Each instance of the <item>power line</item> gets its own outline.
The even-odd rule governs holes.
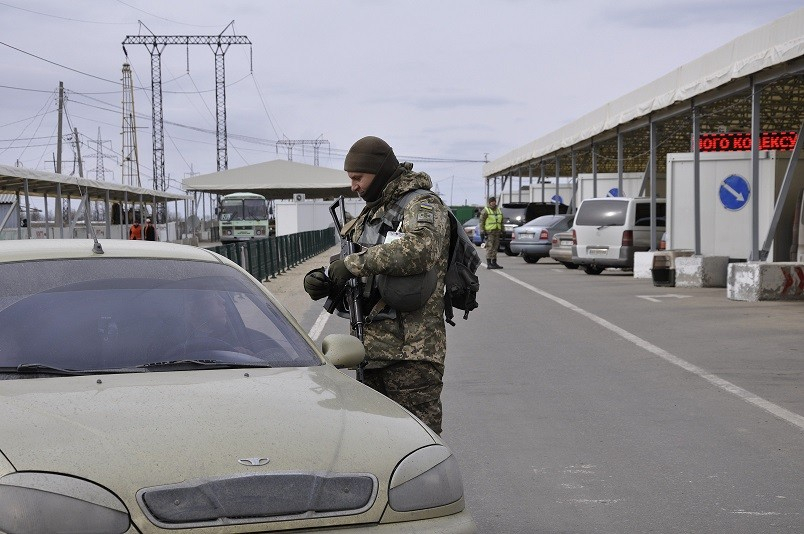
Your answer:
[[[74,69],[36,55],[8,44],[4,42],[0,41],[0,45],[2,45],[24,54],[67,70],[86,76],[106,82],[115,84],[119,86],[119,81],[110,80]]]

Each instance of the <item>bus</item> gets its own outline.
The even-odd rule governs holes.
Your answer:
[[[254,193],[240,192],[226,195],[220,198],[217,212],[219,223],[220,239],[222,244],[232,243],[268,237],[270,230],[270,225],[268,203],[264,196]]]

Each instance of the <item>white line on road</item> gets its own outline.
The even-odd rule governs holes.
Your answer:
[[[315,323],[311,329],[309,335],[313,340],[317,340],[324,328],[330,315],[326,310],[322,310],[320,314]]]
[[[658,299],[663,298],[677,298],[675,299],[690,298],[691,295],[667,294],[664,295],[635,295],[639,298],[654,302],[662,302]]]
[[[521,281],[510,275],[497,271],[498,274],[523,287],[581,315],[587,318],[645,350],[652,353],[668,362],[681,368],[738,397],[743,400],[760,408],[796,426],[804,431],[804,417],[781,407],[713,374],[670,353],[609,322],[604,319],[569,302]]]

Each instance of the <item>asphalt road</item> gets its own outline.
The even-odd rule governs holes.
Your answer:
[[[615,269],[593,277],[545,259],[531,266],[519,258],[500,256],[501,271],[481,270],[480,308],[449,331],[444,395],[444,437],[461,463],[468,505],[481,532],[496,533],[714,533],[804,533],[804,303],[728,301],[723,288],[661,288]],[[301,324],[319,337],[346,329],[343,319],[321,317],[319,304],[295,300]]]

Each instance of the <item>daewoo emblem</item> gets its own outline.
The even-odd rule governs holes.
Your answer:
[[[251,466],[261,466],[265,465],[270,462],[268,458],[262,458],[256,457],[254,458],[247,458],[239,459],[238,462],[244,465]]]

